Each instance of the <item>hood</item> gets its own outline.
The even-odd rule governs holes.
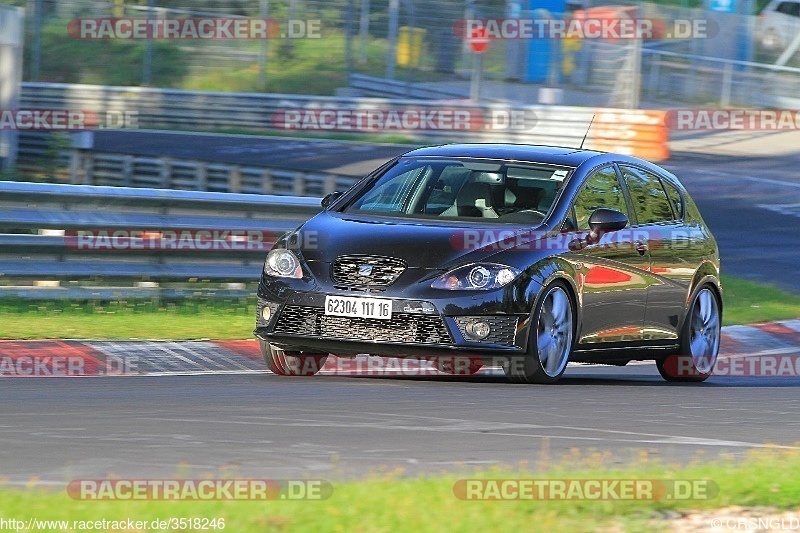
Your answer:
[[[328,262],[333,262],[337,256],[358,254],[394,257],[404,260],[410,267],[430,269],[446,269],[466,263],[481,261],[507,250],[520,234],[531,236],[531,227],[503,224],[485,224],[396,219],[338,213],[322,212],[311,219],[298,229],[297,242],[301,243],[301,253],[306,260]]]

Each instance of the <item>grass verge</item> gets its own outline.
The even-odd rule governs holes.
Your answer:
[[[0,339],[70,338],[143,339],[164,339],[177,340],[206,338],[223,340],[251,338],[255,315],[255,297],[235,300],[186,300],[177,302],[135,301],[91,302],[68,302],[56,301],[34,302],[17,300],[0,302]],[[728,325],[788,319],[800,317],[800,295],[791,294],[775,287],[723,275],[724,300],[724,324]]]
[[[800,295],[785,291],[774,286],[723,275],[722,282],[724,295],[723,324],[727,325],[766,322],[800,317]]]
[[[173,302],[145,301],[78,302],[64,301],[40,301],[34,302],[17,300],[0,302],[0,338],[9,339],[76,338],[109,339],[164,339],[179,340],[208,338],[218,340],[251,338],[255,322],[256,298],[241,299],[191,299]]]
[[[617,469],[608,468],[608,455],[597,453],[582,455],[576,451],[566,454],[557,467],[535,472],[524,467],[520,470],[490,470],[463,475],[441,474],[418,478],[403,477],[401,470],[375,475],[359,481],[333,482],[333,496],[328,500],[270,501],[76,501],[69,498],[65,489],[56,492],[31,487],[24,490],[0,488],[4,518],[51,520],[120,520],[128,518],[149,521],[173,517],[224,518],[226,531],[397,531],[401,530],[432,531],[496,530],[498,526],[544,531],[560,528],[579,531],[648,531],[665,529],[670,525],[664,518],[668,511],[714,510],[732,506],[763,507],[782,510],[799,508],[800,502],[800,450],[761,449],[740,460],[704,461],[702,456],[695,456],[692,464],[681,467],[653,463],[645,454],[633,465]],[[453,485],[462,478],[478,479],[534,479],[566,480],[579,479],[708,480],[719,488],[714,498],[643,500],[561,500],[463,501],[454,496]],[[70,531],[78,528],[51,527],[50,531]]]

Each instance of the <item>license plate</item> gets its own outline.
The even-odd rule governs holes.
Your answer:
[[[391,319],[392,315],[392,300],[388,299],[357,297],[353,297],[335,296],[327,295],[325,302],[325,314],[331,316],[342,316],[381,319]]]

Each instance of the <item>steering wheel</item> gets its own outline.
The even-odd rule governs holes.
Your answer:
[[[517,214],[528,213],[533,213],[538,215],[542,217],[542,218],[546,217],[547,213],[539,210],[537,209],[529,208],[531,209],[525,209],[518,211],[514,212]]]
[[[524,223],[530,223],[530,216],[534,215],[543,220],[546,216],[546,213],[538,210],[530,208],[512,212],[505,214],[500,217],[501,222],[502,221]]]

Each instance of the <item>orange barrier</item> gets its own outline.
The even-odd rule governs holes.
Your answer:
[[[669,159],[669,130],[666,123],[666,111],[652,110],[596,109],[594,122],[586,142],[585,147],[597,150],[619,153],[638,157],[652,161],[663,161]]]

